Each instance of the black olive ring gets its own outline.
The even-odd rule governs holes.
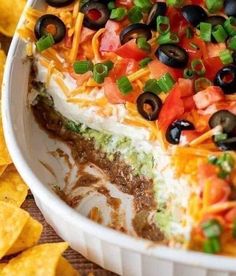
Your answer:
[[[231,134],[235,129],[236,131],[236,115],[227,110],[219,110],[212,115],[209,120],[209,125],[211,128],[215,128],[217,126],[222,126],[223,130],[224,133]]]
[[[38,19],[35,25],[34,32],[37,39],[39,39],[44,36],[48,34],[49,32],[47,29],[48,26],[53,25],[55,28],[55,33],[52,33],[55,43],[57,43],[61,42],[64,38],[66,34],[66,27],[62,20],[56,16],[51,14],[45,14]]]
[[[46,0],[46,3],[51,6],[56,7],[63,7],[69,5],[75,1],[73,0]]]
[[[162,102],[161,100],[158,96],[151,92],[145,92],[140,95],[139,96],[137,100],[137,108],[139,113],[146,119],[150,121],[158,120],[157,119],[159,114],[162,106]],[[146,110],[145,109],[145,105],[149,105],[147,106],[151,107],[151,112],[149,112]]]
[[[156,31],[156,20],[158,16],[163,16],[165,15],[167,10],[167,6],[165,2],[156,2],[151,9],[148,15],[148,17],[146,23],[146,24],[154,30]]]
[[[227,94],[236,93],[236,66],[232,65],[228,65],[219,70],[216,75],[214,80],[214,84],[217,86],[221,87],[225,94]]]

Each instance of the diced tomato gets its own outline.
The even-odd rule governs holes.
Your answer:
[[[215,77],[217,72],[223,67],[223,65],[219,57],[217,56],[218,57],[213,57],[205,59],[204,62],[205,67],[206,71],[206,78],[211,79],[209,80],[213,81]]]
[[[229,101],[231,102],[219,102],[212,104],[209,106],[204,110],[200,110],[199,113],[203,115],[211,115],[216,112],[220,110],[227,110],[231,112],[236,115],[236,102],[232,101],[233,102]]]
[[[117,7],[122,6],[129,8],[131,8],[133,4],[133,1],[131,0],[116,0],[115,2]]]
[[[205,42],[201,39],[195,36],[192,38],[187,38],[185,37],[181,40],[180,45],[181,46],[188,52],[190,61],[194,59],[205,58],[203,59],[207,58],[207,51]]]
[[[207,50],[209,58],[215,57],[219,57],[220,52],[226,49],[226,44],[224,43],[207,43]]]
[[[139,67],[138,62],[132,59],[121,59],[116,63],[114,67],[110,72],[109,76],[114,80],[115,80],[121,77],[122,76],[131,74],[138,70]]]
[[[196,107],[195,103],[193,99],[193,96],[190,96],[182,98],[184,106],[185,113],[186,112],[191,111],[192,109]]]
[[[184,107],[183,102],[181,98],[181,92],[179,88],[178,83],[176,83],[170,92],[166,99],[159,115],[158,122],[159,127],[163,130],[166,130],[169,125],[175,120],[179,118],[183,115],[184,111]]]
[[[135,60],[139,61],[144,58],[148,56],[148,52],[138,48],[137,44],[135,39],[132,39],[120,47],[115,51],[116,54],[123,58],[131,58]]]
[[[198,109],[204,109],[210,105],[214,103],[218,102],[224,99],[224,94],[221,88],[216,86],[209,86],[204,90],[200,91],[193,96],[193,98]]]
[[[231,190],[229,184],[224,180],[217,177],[211,177],[209,180],[211,184],[211,186],[209,198],[209,204],[214,204],[220,202],[225,202],[228,198],[230,194]]]
[[[203,5],[204,4],[204,0],[191,0],[192,4],[197,5]]]
[[[188,79],[180,78],[179,77],[178,82],[179,88],[181,92],[181,97],[185,97],[192,96],[193,94],[193,81]]]
[[[201,134],[195,130],[184,130],[182,131],[181,132],[180,141],[180,145],[185,145],[189,143],[195,139]]]
[[[82,43],[92,38],[92,37],[95,33],[95,31],[90,29],[86,27],[83,27],[81,33],[80,39],[80,43]]]
[[[104,92],[109,102],[113,104],[116,104],[128,102],[136,103],[137,98],[139,95],[138,91],[136,91],[134,90],[127,95],[122,95],[117,85],[116,86],[116,82],[109,77],[107,77],[104,82]]]
[[[198,178],[200,182],[202,181],[206,181],[204,180],[213,176],[217,176],[218,172],[218,168],[214,165],[209,163],[203,163],[199,165],[198,170]]]
[[[158,79],[162,76],[167,73],[170,73],[172,77],[176,80],[178,80],[178,78],[182,77],[182,71],[178,69],[174,69],[162,63],[158,60],[154,60],[148,64],[148,67],[150,71],[152,77]]]
[[[236,219],[236,207],[234,208],[233,208],[227,212],[225,216],[224,217],[227,222],[233,223]]]
[[[170,6],[168,9],[167,14],[168,17],[170,21],[171,31],[177,33],[181,37],[183,35],[188,24],[180,11],[175,8]]]
[[[111,20],[108,20],[105,27],[106,30],[101,39],[100,46],[100,51],[103,52],[103,51],[108,52],[116,51],[120,46],[120,42],[119,33],[121,26],[119,23]]]
[[[65,47],[71,49],[72,47],[73,36],[71,36],[69,37],[67,33],[64,40]]]

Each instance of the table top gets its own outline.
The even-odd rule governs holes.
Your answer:
[[[66,251],[64,255],[67,259],[73,266],[73,267],[79,271],[82,276],[88,275],[91,276],[93,275],[98,276],[113,276],[117,275],[113,273],[105,270],[93,263],[89,261],[81,255],[75,251],[70,248]],[[62,241],[62,239],[57,235],[53,229],[45,220],[42,214],[36,205],[34,199],[33,195],[29,192],[25,202],[23,203],[22,208],[26,210],[30,213],[32,217],[38,220],[43,226],[43,232],[40,240],[39,243],[56,242]]]

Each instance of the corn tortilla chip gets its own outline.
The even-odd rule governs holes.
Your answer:
[[[24,201],[26,197],[28,192],[28,188],[27,186],[22,179],[13,165],[7,167],[7,168],[0,178],[0,201],[4,201],[10,203],[19,207]]]
[[[56,270],[61,254],[65,251],[68,246],[68,244],[64,242],[59,243],[43,244],[32,247],[25,251],[16,257],[9,261],[9,262],[3,269],[1,276],[13,276],[11,275],[24,276],[55,276]]]
[[[20,0],[16,1],[10,0],[0,0],[0,15],[1,13],[0,22],[0,32],[5,35],[10,37],[14,35],[15,30],[21,14],[26,3],[26,0]]]
[[[0,273],[1,273],[3,269],[7,264],[8,263],[0,263]]]
[[[7,149],[4,137],[2,123],[1,117],[0,119],[0,166],[7,165],[12,163],[10,156]]]
[[[0,260],[12,246],[15,242],[19,236],[23,229],[26,223],[29,218],[29,214],[25,211],[21,209],[10,204],[8,204],[4,202],[0,202],[0,256]]]
[[[0,49],[0,84],[2,84],[3,76],[4,68],[6,59],[6,55],[4,51]]]
[[[57,267],[55,276],[56,275],[57,276],[78,276],[80,275],[79,272],[76,271],[72,266],[64,257],[60,257]]]
[[[6,169],[7,169],[8,165],[2,165],[4,166],[0,166],[0,178]]]
[[[5,255],[8,255],[20,252],[33,246],[37,244],[37,243],[40,238],[43,228],[42,224],[30,217],[22,230],[21,234],[19,236],[15,242]]]

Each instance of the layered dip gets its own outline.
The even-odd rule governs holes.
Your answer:
[[[236,2],[232,0],[170,0],[157,2],[148,0],[85,1],[61,0],[46,0],[44,10],[38,10],[30,8],[26,11],[24,25],[17,31],[26,44],[26,54],[32,65],[29,89],[32,111],[38,124],[48,132],[51,137],[62,141],[69,146],[74,161],[84,173],[78,176],[74,189],[97,187],[98,192],[105,195],[113,210],[113,223],[106,223],[106,215],[98,205],[92,208],[92,219],[126,233],[126,226],[117,211],[121,203],[119,193],[125,194],[127,200],[123,204],[123,210],[128,213],[131,205],[133,212],[129,217],[133,230],[132,235],[144,238],[171,246],[203,251],[207,253],[235,255],[236,247],[236,96]],[[67,203],[74,207],[84,199],[82,195],[73,197],[73,188],[68,194],[65,183],[65,189],[58,192]],[[97,185],[100,180],[91,172],[92,168],[98,170],[103,177],[116,187],[116,196],[112,195],[107,187]],[[89,164],[90,169],[82,170]]]

